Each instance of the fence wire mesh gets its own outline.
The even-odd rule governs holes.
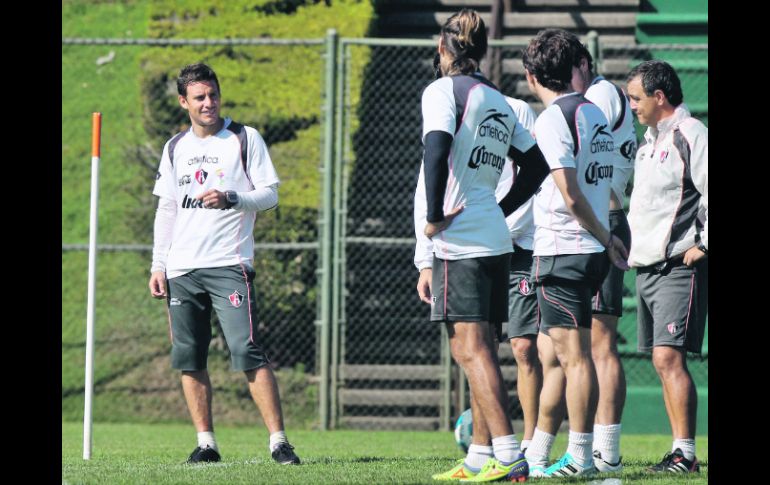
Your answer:
[[[457,417],[468,405],[468,393],[456,365],[450,363],[441,325],[429,323],[429,307],[418,300],[415,288],[417,272],[411,263],[414,249],[412,214],[414,192],[422,156],[420,99],[423,89],[433,80],[432,61],[436,46],[429,42],[382,42],[342,39],[344,68],[342,148],[337,163],[342,163],[343,183],[339,191],[341,232],[340,243],[343,294],[340,313],[341,345],[337,409],[341,424],[379,428],[395,426],[430,429],[447,426],[449,418]],[[527,87],[520,55],[524,46],[496,42],[481,67],[505,94],[528,101],[538,114],[544,108]],[[626,274],[625,314],[620,324],[620,348],[629,386],[659,386],[648,355],[636,352],[636,320],[633,272]],[[598,72],[624,87],[628,71],[643,60],[668,52],[702,53],[702,47],[662,46],[669,50],[616,46],[599,49]],[[510,396],[508,413],[513,420],[524,418],[515,393],[515,362],[507,342],[501,344],[499,353]],[[687,99],[707,101],[707,64],[700,70],[680,69]],[[707,362],[696,358],[691,367],[695,380],[705,386],[707,381]],[[695,116],[708,111],[705,102],[701,111],[694,109]]]
[[[180,66],[201,60],[216,68],[222,88],[223,114],[260,130],[282,181],[279,209],[258,215],[255,227],[258,306],[261,331],[278,376],[288,426],[318,425],[318,407],[329,384],[330,425],[380,428],[441,429],[467,407],[468,394],[457,367],[451,363],[442,326],[428,322],[429,308],[417,298],[412,215],[414,191],[422,155],[420,102],[422,91],[431,81],[435,42],[342,38],[338,54],[335,139],[325,139],[324,64],[329,52],[321,39],[293,43],[238,39],[218,41],[152,41],[82,40],[62,43],[62,411],[67,420],[82,420],[87,260],[90,140],[90,112],[103,112],[99,241],[105,244],[98,257],[94,418],[98,421],[188,420],[177,373],[169,365],[168,322],[164,303],[151,300],[147,292],[155,199],[151,192],[163,142],[187,126],[187,115],[178,105],[174,82]],[[597,71],[624,87],[627,70],[647,58],[664,58],[673,64],[683,81],[685,99],[694,115],[708,122],[708,79],[707,46],[602,46],[600,38]],[[228,352],[214,319],[215,335],[209,362],[216,394],[214,407],[219,422],[247,423],[259,420],[240,374],[229,372]],[[649,356],[637,353],[634,272],[625,276],[624,313],[619,325],[619,345],[629,386],[659,387]],[[527,89],[519,46],[496,42],[482,66],[504,94],[529,101],[538,114],[543,108]],[[323,214],[334,213],[334,278],[330,287],[321,291]],[[333,206],[321,207],[323,144],[334,144],[335,180]],[[506,342],[499,351],[510,396],[510,418],[523,418],[515,393],[515,364]],[[708,386],[708,339],[706,335],[704,358],[691,361],[690,369],[698,386]],[[319,327],[321,299],[333,300],[330,339],[323,338]],[[331,356],[327,379],[319,356],[324,352]]]

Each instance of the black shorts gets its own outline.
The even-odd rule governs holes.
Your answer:
[[[532,269],[532,277],[535,283],[540,314],[540,332],[547,334],[550,327],[572,327],[591,328],[591,295],[596,292],[607,274],[610,263],[605,251],[599,253],[546,256],[535,256]]]
[[[508,277],[510,265],[510,253],[500,255],[456,260],[444,260],[434,256],[433,262],[432,283],[431,321],[452,322],[468,322],[485,321],[496,324],[507,320],[508,300]]]
[[[622,304],[624,285],[624,276],[625,272],[614,265],[610,264],[609,271],[600,288],[592,297],[592,310],[593,314],[605,314],[609,315],[622,316]],[[620,238],[627,250],[630,251],[631,241],[631,234],[629,225],[625,214],[623,210],[612,210],[609,212],[610,232]]]
[[[514,245],[514,252],[511,257],[511,264],[509,276],[509,306],[507,332],[508,339],[530,335],[536,336],[538,332],[538,305],[537,298],[531,278],[533,256],[533,252]]]

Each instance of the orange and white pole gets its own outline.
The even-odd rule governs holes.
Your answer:
[[[94,318],[97,245],[99,170],[101,135],[101,125],[102,115],[98,111],[92,114],[92,139],[90,213],[88,276],[86,349],[85,368],[85,398],[84,421],[83,454],[83,460],[91,459],[92,436],[93,360],[94,348]]]

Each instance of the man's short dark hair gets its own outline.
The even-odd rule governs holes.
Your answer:
[[[556,92],[563,92],[571,87],[572,73],[572,68],[578,64],[584,47],[575,35],[561,29],[546,29],[540,31],[531,41],[523,53],[523,65],[537,80],[543,87]]]
[[[649,60],[643,62],[631,70],[627,78],[629,82],[635,78],[640,76],[640,81],[644,91],[647,96],[652,96],[656,90],[661,90],[671,105],[675,107],[683,102],[683,94],[679,77],[671,65],[664,61],[658,60]]]
[[[193,83],[206,81],[210,82],[212,81],[216,84],[217,92],[221,93],[220,86],[215,72],[208,65],[201,63],[196,63],[185,66],[181,71],[177,79],[177,90],[180,96],[186,96],[187,92],[187,86]]]

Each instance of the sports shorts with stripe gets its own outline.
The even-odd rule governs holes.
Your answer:
[[[591,296],[597,291],[608,272],[610,263],[605,250],[599,253],[581,254],[570,254],[550,256],[535,256],[532,269],[532,276],[537,294],[540,316],[540,331],[548,336],[551,327],[590,328],[592,316],[591,307]]]
[[[604,314],[618,316],[622,316],[622,302],[624,286],[624,276],[625,272],[614,265],[610,264],[609,271],[598,291],[593,294],[592,301],[592,310],[593,314]],[[626,249],[630,251],[631,241],[631,231],[625,214],[622,209],[609,211],[610,231],[622,241]]]
[[[656,346],[670,346],[684,348],[690,352],[700,354],[705,333],[705,328],[708,309],[708,258],[701,259],[694,266],[689,267],[684,264],[681,255],[665,262],[637,269],[636,284],[637,291],[638,347],[639,351],[647,352]]]
[[[497,337],[500,338],[500,323],[507,320],[508,300],[508,279],[510,264],[510,252],[501,255],[455,260],[446,260],[433,256],[431,321],[452,322],[488,322],[496,325]]]
[[[536,336],[538,332],[538,306],[537,297],[531,279],[533,256],[533,251],[524,249],[514,244],[514,251],[511,256],[511,265],[509,275],[509,304],[507,334],[508,339],[529,335]]]
[[[212,337],[211,310],[215,311],[231,355],[231,370],[248,370],[261,367],[269,363],[257,332],[257,310],[253,286],[255,271],[244,264],[224,267],[195,269],[183,275],[168,280],[168,305],[172,344],[171,359],[172,368],[185,371],[206,370],[209,345]]]

